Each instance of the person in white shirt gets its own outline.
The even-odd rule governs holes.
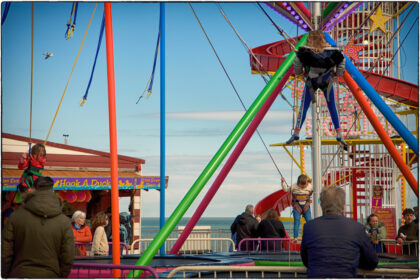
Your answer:
[[[291,186],[287,186],[285,179],[282,176],[282,186],[283,190],[287,192],[291,192],[292,196],[292,202],[293,210],[292,212],[294,220],[294,225],[293,236],[295,239],[299,236],[300,221],[302,214],[305,219],[306,223],[311,220],[311,216],[310,205],[311,201],[310,199],[313,191],[313,187],[306,175],[303,174],[298,177],[297,184],[292,184]]]

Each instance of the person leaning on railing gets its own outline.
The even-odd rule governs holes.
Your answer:
[[[385,239],[387,235],[387,233],[383,222],[379,222],[379,218],[376,214],[372,214],[368,216],[366,226],[365,224],[365,229],[367,234],[377,253],[383,252],[387,252],[386,251],[384,244],[379,240]]]
[[[405,224],[399,228],[396,238],[397,242],[398,243],[403,245],[402,249],[404,254],[413,255],[417,250],[417,243],[409,241],[419,241],[419,226],[413,222],[414,220],[414,212],[411,208],[406,208],[402,213],[404,217]],[[407,242],[412,243],[408,245]]]
[[[88,225],[85,224],[86,215],[83,211],[76,210],[72,216],[72,226],[73,232],[75,239],[76,242],[90,243],[92,240],[92,234],[90,229]],[[79,256],[86,256],[86,244],[79,244],[75,247],[77,247],[76,255]]]

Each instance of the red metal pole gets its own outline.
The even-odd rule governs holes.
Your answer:
[[[360,106],[380,138],[403,175],[406,179],[418,198],[418,185],[416,180],[405,162],[401,156],[387,133],[380,123],[365,97],[364,97],[360,88],[353,79],[347,71],[346,71],[344,75],[344,79],[349,87]]]
[[[107,2],[104,5],[106,40],[107,69],[108,85],[108,95],[109,117],[110,148],[111,178],[111,203],[112,225],[112,237],[113,247],[112,254],[113,264],[120,265],[120,246],[119,223],[119,207],[118,172],[117,136],[116,129],[116,118],[115,89],[113,43],[112,20],[112,10],[111,3]],[[120,278],[120,270],[113,270],[113,278]]]

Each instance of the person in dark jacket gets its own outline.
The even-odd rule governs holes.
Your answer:
[[[331,187],[323,189],[320,195],[321,207],[324,215],[308,222],[304,228],[301,249],[301,255],[302,261],[307,268],[307,276],[313,278],[355,278],[357,275],[357,268],[369,270],[375,269],[378,263],[378,258],[375,250],[365,232],[363,225],[343,216],[345,203],[345,191],[338,187]]]
[[[402,212],[405,222],[405,224],[399,228],[396,238],[398,244],[402,244],[402,248],[403,254],[408,255],[415,255],[417,252],[417,248],[419,237],[419,225],[414,223],[414,212],[411,208],[407,208]]]
[[[258,222],[253,215],[254,207],[253,205],[247,205],[244,212],[240,215],[237,216],[234,222],[231,226],[231,231],[232,235],[237,234],[236,241],[237,243],[235,244],[237,248],[241,240],[245,238],[253,238],[257,237],[257,232]],[[242,243],[240,250],[243,251],[248,250],[252,250],[252,245],[244,243]]]
[[[276,211],[272,208],[266,212],[265,218],[259,224],[257,230],[259,237],[264,238],[285,238],[286,234],[283,223],[280,220],[280,218]],[[281,251],[281,243],[283,243],[279,240],[275,241],[261,240],[261,251]]]
[[[8,220],[2,233],[2,246],[1,273],[3,278],[66,278],[69,274],[74,261],[75,242],[71,225],[69,218],[62,214],[62,201],[53,191],[53,180],[49,177],[39,177],[34,183],[35,191],[27,194],[24,201],[24,205],[13,213]]]

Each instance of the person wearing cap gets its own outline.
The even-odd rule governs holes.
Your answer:
[[[71,225],[69,219],[62,212],[63,201],[54,193],[53,189],[54,181],[49,177],[38,177],[33,186],[35,191],[28,193],[25,198],[23,206],[11,214],[2,232],[2,245],[1,274],[3,278],[66,278],[70,273],[74,260],[75,242]]]
[[[399,228],[396,238],[397,243],[403,245],[402,249],[404,254],[409,255],[415,255],[417,250],[417,246],[415,246],[419,244],[412,241],[418,241],[419,237],[419,229],[418,224],[414,224],[414,212],[411,208],[407,208],[402,212],[405,222],[405,224]]]

